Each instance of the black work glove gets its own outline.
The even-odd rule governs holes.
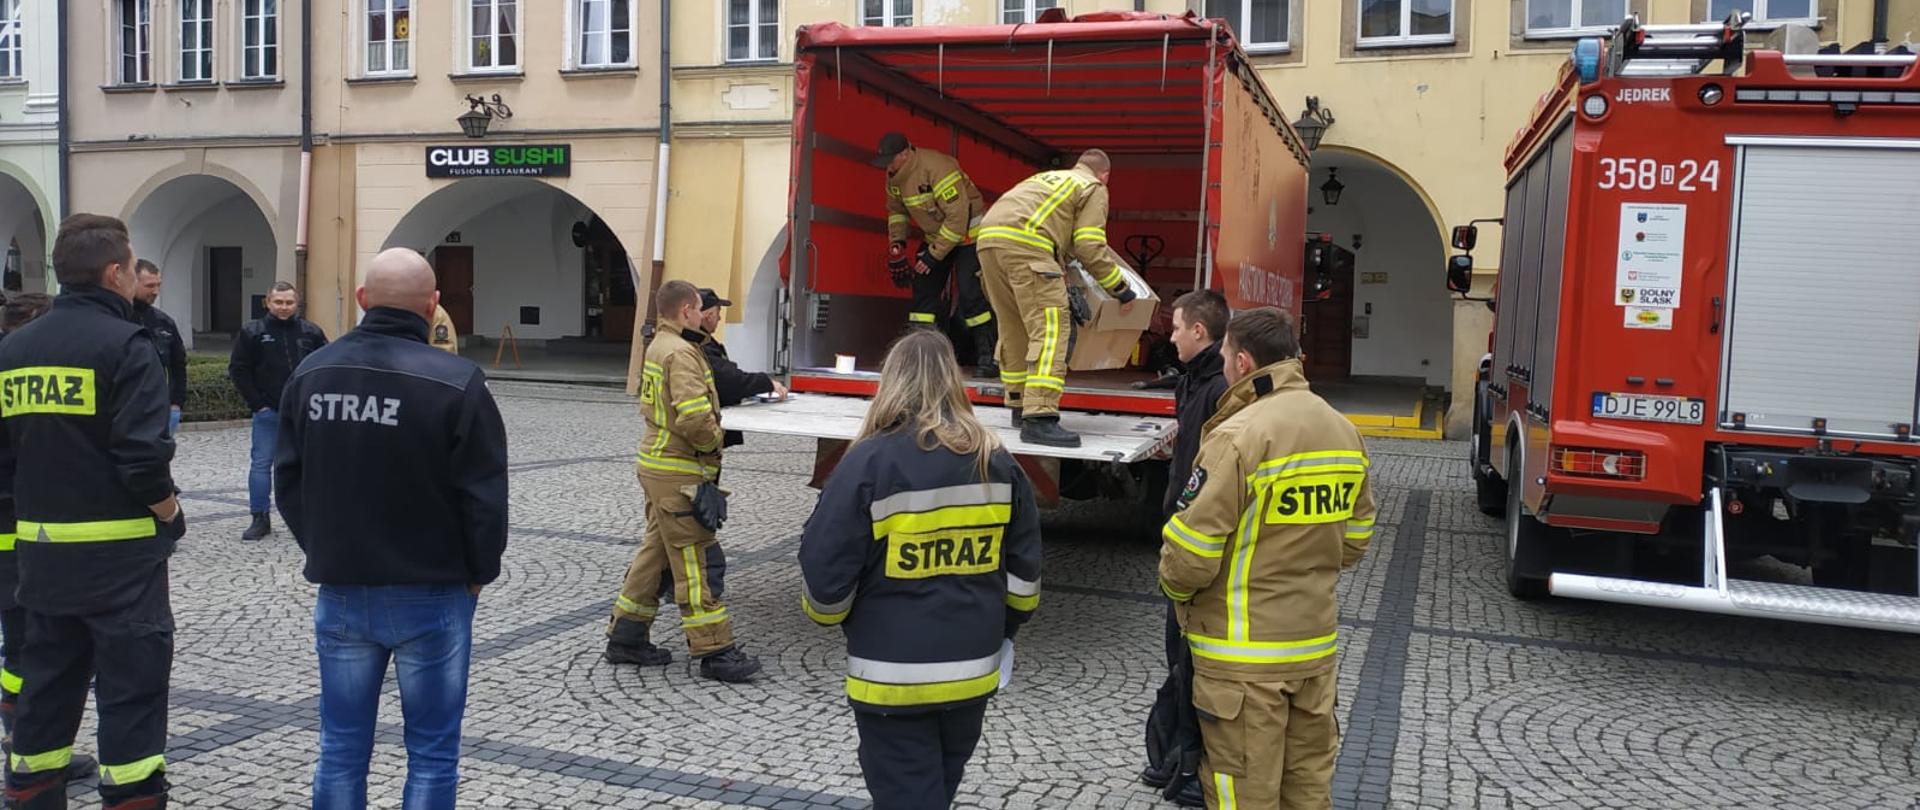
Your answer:
[[[714,482],[700,483],[692,500],[693,516],[701,526],[711,532],[719,532],[727,518],[726,496]]]
[[[1082,291],[1076,286],[1068,285],[1067,289],[1069,300],[1069,307],[1073,323],[1083,325],[1089,322],[1092,314],[1091,309]]]
[[[890,246],[887,262],[887,268],[893,284],[899,288],[906,288],[910,286],[911,268],[904,243],[896,242]]]
[[[930,274],[937,262],[932,256],[929,248],[923,244],[917,253],[913,267],[914,274],[925,275]]]
[[[169,522],[156,521],[159,536],[167,540],[170,546],[177,546],[178,541],[184,537],[187,527],[187,521],[183,507],[177,509],[175,518]]]
[[[1130,287],[1124,289],[1117,294],[1117,300],[1122,304],[1126,304],[1136,300],[1136,296]]]

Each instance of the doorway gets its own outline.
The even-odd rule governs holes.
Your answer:
[[[628,256],[619,240],[597,215],[575,232],[578,243],[583,250],[585,337],[630,342],[637,308],[637,298]]]
[[[1302,348],[1305,355],[1305,370],[1309,380],[1317,382],[1339,381],[1349,378],[1352,372],[1352,341],[1356,337],[1353,311],[1354,285],[1354,253],[1329,241],[1311,241],[1307,243],[1305,266],[1310,290],[1314,289],[1313,280],[1317,274],[1324,289],[1319,296],[1308,295],[1302,305]]]
[[[473,335],[474,281],[474,249],[470,246],[443,245],[434,249],[431,264],[435,272],[437,289],[440,294],[440,306],[446,310],[458,333],[465,335]]]
[[[243,287],[243,253],[241,247],[208,247],[208,262],[210,330],[215,333],[233,334],[238,332],[242,323]]]

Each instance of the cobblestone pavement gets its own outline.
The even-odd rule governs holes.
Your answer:
[[[1502,591],[1499,525],[1475,512],[1459,444],[1373,441],[1383,514],[1374,550],[1342,583],[1341,713],[1346,735],[1336,787],[1340,807],[1916,807],[1920,783],[1920,641],[1905,636],[1561,601],[1520,605]],[[867,802],[854,757],[854,726],[841,695],[844,647],[838,632],[814,627],[797,608],[796,536],[813,502],[810,443],[757,435],[727,457],[733,516],[722,537],[731,563],[725,589],[742,641],[767,664],[767,678],[752,685],[715,685],[695,678],[670,608],[655,631],[678,659],[666,669],[615,668],[600,661],[603,621],[642,528],[630,453],[639,431],[634,407],[615,391],[497,384],[512,440],[512,537],[504,577],[482,597],[465,740],[463,807],[864,807]],[[219,426],[184,433],[176,470],[194,526],[172,563],[178,628],[169,759],[179,805],[191,808],[302,807],[317,749],[311,618],[314,590],[300,575],[301,556],[284,529],[262,544],[244,544],[246,429]],[[994,701],[959,803],[976,808],[1165,808],[1137,782],[1144,712],[1160,679],[1161,604],[1153,582],[1156,545],[1110,510],[1077,508],[1050,516],[1043,607],[1021,637],[1013,687]],[[378,807],[397,807],[405,770],[397,698],[390,687],[371,786]],[[90,718],[80,750],[92,750]]]

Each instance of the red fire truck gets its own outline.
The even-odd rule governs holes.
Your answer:
[[[781,263],[786,286],[773,314],[776,367],[790,375],[795,401],[730,407],[722,418],[731,429],[817,438],[816,483],[855,434],[878,383],[878,364],[906,321],[907,293],[891,285],[884,269],[887,241],[883,170],[870,164],[879,137],[891,131],[955,156],[989,201],[1034,172],[1072,164],[1081,150],[1098,147],[1114,158],[1107,236],[1157,296],[1161,322],[1175,295],[1204,286],[1222,290],[1233,307],[1277,306],[1301,315],[1308,151],[1223,23],[1194,16],[1105,11],[1070,18],[1055,8],[1033,25],[852,27],[832,23],[805,26],[798,34],[788,250]],[[1041,499],[1110,497],[1129,500],[1157,517],[1166,464],[1155,461],[1171,437],[1173,398],[1143,366],[1150,353],[1126,332],[1102,369],[1069,372],[1062,425],[1082,435],[1081,448],[1056,448],[1022,444],[999,405],[1004,392],[997,380],[974,380],[969,395],[1035,480]]]
[[[1553,595],[1702,611],[1919,632],[1915,539],[1920,530],[1920,447],[1913,436],[1920,400],[1920,257],[1912,238],[1920,217],[1920,70],[1907,52],[1746,50],[1739,15],[1722,25],[1642,27],[1630,18],[1609,39],[1584,40],[1510,148],[1494,332],[1477,391],[1471,465],[1482,510],[1506,515],[1506,584],[1517,597]],[[1450,259],[1447,286],[1462,293],[1471,285],[1471,255]],[[1454,229],[1454,247],[1471,252],[1479,229],[1471,224]]]

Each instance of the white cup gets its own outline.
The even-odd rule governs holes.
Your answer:
[[[846,374],[853,374],[856,370],[856,358],[854,355],[836,354],[836,362],[835,369],[837,373]]]

